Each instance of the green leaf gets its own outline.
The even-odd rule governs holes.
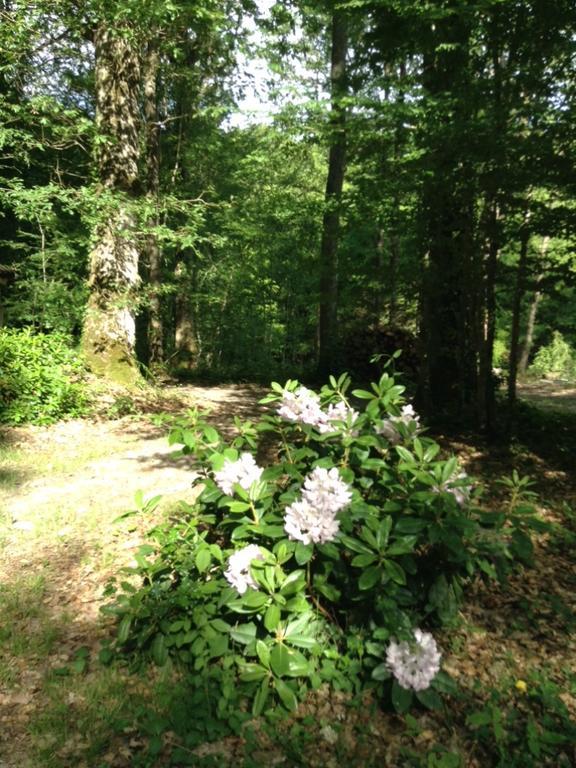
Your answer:
[[[216,429],[210,426],[206,426],[203,430],[205,437],[209,443],[218,443],[220,438],[218,433]]]
[[[219,618],[216,618],[209,623],[217,632],[225,633],[229,633],[230,629],[230,624]]]
[[[284,645],[276,644],[270,654],[270,665],[274,674],[281,678],[288,674],[291,677],[301,677],[310,673],[310,666],[305,656],[298,651],[288,648]]]
[[[382,681],[388,679],[391,675],[388,665],[386,663],[382,663],[373,669],[371,675],[372,679],[378,681]]]
[[[125,644],[129,636],[132,620],[132,616],[127,614],[122,619],[119,625],[118,632],[118,641],[121,645]]]
[[[158,633],[154,638],[151,647],[151,652],[154,662],[159,666],[164,666],[168,658],[168,650],[166,646],[166,641],[165,637],[162,633]]]
[[[393,522],[391,517],[387,515],[380,523],[376,531],[376,542],[378,549],[381,549],[387,545],[389,537]]]
[[[442,670],[437,673],[432,684],[435,689],[440,692],[449,695],[455,695],[458,691],[458,683],[446,672]]]
[[[274,679],[274,686],[282,703],[289,711],[293,712],[297,711],[298,703],[296,696],[290,687],[283,681],[279,679]]]
[[[287,649],[288,653],[288,670],[287,674],[292,677],[296,677],[307,676],[310,672],[310,666],[308,661],[302,653],[293,649]]]
[[[409,464],[415,463],[415,458],[410,451],[408,451],[405,447],[401,446],[395,446],[395,450],[399,455],[401,459]]]
[[[250,510],[250,504],[246,502],[235,500],[226,503],[226,505],[232,513],[241,513]]]
[[[424,530],[427,526],[426,521],[413,517],[408,517],[406,516],[399,519],[395,526],[395,533],[400,535],[405,534],[417,534]]]
[[[360,389],[356,389],[352,391],[352,395],[357,398],[371,400],[375,397],[374,393],[364,390]]]
[[[288,674],[289,670],[289,652],[285,645],[280,644],[276,644],[270,654],[270,664],[274,674],[280,677]]]
[[[264,667],[269,668],[270,666],[270,649],[262,640],[258,640],[256,644],[256,652],[261,663]]]
[[[393,582],[402,585],[406,585],[406,576],[404,571],[396,562],[389,560],[383,560],[383,566],[386,572]]]
[[[417,536],[407,536],[397,540],[391,544],[386,553],[389,556],[400,555],[409,553],[413,551],[417,541]]]
[[[281,610],[279,606],[274,604],[269,606],[265,614],[264,619],[264,626],[270,633],[276,630],[280,621],[281,614]]]
[[[254,641],[256,636],[257,628],[253,621],[230,629],[230,635],[233,640],[243,645],[247,645]]]
[[[352,566],[359,567],[363,568],[374,563],[377,559],[377,555],[372,553],[370,554],[361,554],[357,555],[353,558],[351,562]]]
[[[361,554],[373,554],[373,550],[365,544],[357,539],[346,535],[342,535],[340,540],[347,548],[354,552]]]
[[[394,709],[400,714],[406,713],[409,709],[412,703],[413,696],[412,691],[404,688],[395,680],[394,680],[392,685],[391,698]]]
[[[333,585],[328,583],[323,583],[320,581],[315,581],[314,585],[317,590],[325,597],[332,602],[338,602],[341,597],[341,591]]]
[[[375,586],[381,580],[381,570],[379,566],[372,566],[363,572],[359,579],[358,584],[360,590],[368,590]]]
[[[268,670],[262,666],[258,664],[249,663],[241,666],[239,676],[240,680],[247,682],[252,682],[262,680],[268,676]]]
[[[210,551],[208,547],[201,547],[196,554],[195,559],[195,563],[197,570],[201,573],[205,572],[210,566],[212,557]]]
[[[290,635],[285,637],[285,641],[290,644],[299,647],[309,649],[313,648],[318,645],[318,641],[313,637],[302,635]]]
[[[306,545],[301,542],[298,542],[295,549],[295,558],[298,565],[303,565],[310,561],[313,555],[313,551],[314,549],[312,544]]]
[[[260,610],[266,604],[269,599],[268,595],[264,594],[261,592],[253,590],[248,590],[245,595],[242,602],[243,602],[244,607],[254,610]]]
[[[217,635],[209,640],[209,649],[211,657],[221,657],[225,655],[228,651],[229,647],[229,639],[227,635]]]
[[[431,710],[438,710],[442,708],[443,704],[442,700],[437,692],[432,688],[426,688],[428,689],[416,692],[416,698],[427,708]]]
[[[282,584],[281,590],[280,590],[283,595],[289,595],[297,592],[305,586],[305,572],[302,570],[295,570],[288,575]]]
[[[255,696],[252,707],[252,712],[253,716],[258,717],[262,713],[269,695],[270,688],[269,684],[269,680],[265,677]]]

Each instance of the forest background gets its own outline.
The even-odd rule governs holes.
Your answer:
[[[509,411],[514,404],[516,378],[534,364],[537,372],[573,378],[576,323],[574,296],[574,36],[576,12],[571,2],[513,2],[499,0],[419,2],[351,0],[347,2],[149,2],[29,3],[4,0],[0,10],[0,263],[4,326],[61,335],[73,348],[79,345],[92,369],[122,382],[136,382],[143,371],[249,380],[350,370],[357,378],[371,377],[370,356],[403,349],[401,363],[429,420],[445,417],[487,430],[493,429],[495,396],[503,374],[507,378]],[[238,119],[238,101],[263,89],[264,113]]]
[[[574,486],[576,344],[574,204],[576,6],[566,0],[309,0],[56,0],[0,0],[0,423],[0,515],[0,719],[8,767],[205,765],[196,751],[218,740],[234,765],[259,766],[276,750],[288,765],[400,765],[412,768],[572,766],[576,741]],[[331,468],[356,487],[335,546],[297,544],[281,521],[312,473]],[[435,632],[444,672],[415,698],[390,680],[383,642],[421,626]],[[230,591],[224,570],[248,540],[264,547],[276,570],[241,599]],[[333,433],[279,418],[293,396],[348,414]],[[264,484],[223,490],[211,479],[236,460],[266,463]],[[545,393],[544,408],[516,405],[516,381],[532,376],[558,380],[533,384]],[[315,616],[304,637],[283,632],[297,613]],[[256,401],[271,378],[293,380],[267,398],[266,413]],[[313,386],[330,381],[317,401],[294,378]],[[172,386],[177,381],[207,381],[227,387]],[[248,715],[269,717],[250,735]],[[139,409],[178,412],[142,419]],[[357,386],[347,406],[348,370]]]

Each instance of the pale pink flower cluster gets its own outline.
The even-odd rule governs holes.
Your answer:
[[[223,493],[230,496],[233,495],[233,485],[238,484],[248,492],[252,484],[260,479],[263,469],[256,464],[253,456],[249,453],[243,453],[238,460],[233,462],[227,459],[222,469],[214,473],[214,478],[216,483]]]
[[[418,691],[427,689],[440,669],[441,654],[438,649],[436,642],[431,634],[418,629],[414,630],[414,641],[410,643],[405,641],[400,642],[392,641],[388,647],[386,657],[387,665],[398,682],[403,688]]]
[[[255,560],[264,560],[264,557],[258,546],[251,544],[236,552],[231,555],[228,561],[228,567],[224,574],[227,580],[240,594],[244,594],[248,588],[258,589],[258,586],[250,572],[250,564]]]
[[[348,407],[344,401],[329,405],[327,411],[322,410],[319,397],[316,393],[301,385],[297,390],[293,391],[284,390],[282,399],[278,408],[278,414],[288,421],[305,424],[312,426],[322,433],[334,431],[333,422],[342,421],[352,425],[359,415],[356,411]]]
[[[392,416],[383,421],[382,425],[376,428],[376,432],[382,435],[393,445],[399,445],[404,439],[402,432],[398,429],[398,425],[402,424],[410,436],[416,436],[420,430],[419,417],[414,410],[413,405],[406,405],[402,407],[400,416]]]
[[[290,539],[300,541],[305,544],[314,543],[323,543],[334,540],[339,530],[339,522],[336,517],[337,513],[349,504],[352,494],[348,485],[340,478],[337,468],[333,467],[329,470],[321,468],[316,468],[306,477],[302,491],[302,497],[285,509],[284,527]]]

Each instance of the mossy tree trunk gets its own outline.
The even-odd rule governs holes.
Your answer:
[[[135,354],[135,305],[139,280],[138,271],[139,253],[134,212],[131,204],[138,191],[140,63],[136,45],[129,29],[120,30],[101,25],[94,33],[95,55],[96,120],[97,135],[96,160],[105,213],[95,227],[90,263],[90,294],[83,331],[82,347],[85,357],[94,371],[115,382],[126,384],[136,383],[140,377]]]

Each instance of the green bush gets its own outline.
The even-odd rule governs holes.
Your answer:
[[[560,332],[554,331],[552,342],[548,345],[539,349],[536,354],[533,362],[529,369],[529,373],[540,377],[559,378],[570,380],[576,380],[576,353],[572,347],[565,340]]]
[[[49,334],[35,333],[29,329],[22,330],[2,328],[0,332],[0,422],[11,424],[31,423],[38,424],[48,424],[65,417],[84,415],[87,409],[87,399],[82,381],[83,365],[70,346],[65,336],[55,333]]]
[[[525,480],[515,476],[508,482],[514,500],[506,511],[486,513],[473,502],[478,491],[453,458],[439,460],[439,445],[425,436],[411,405],[402,405],[402,388],[386,373],[370,390],[353,390],[354,402],[365,402],[363,412],[355,412],[347,395],[349,379],[332,379],[319,396],[291,380],[264,399],[276,410],[257,424],[237,422],[238,435],[227,447],[217,431],[193,413],[172,427],[170,440],[197,461],[198,501],[150,532],[152,541],[138,550],[135,567],[127,570],[130,579],[108,589],[115,598],[106,610],[119,618],[117,649],[137,654],[148,654],[161,666],[170,658],[185,666],[202,690],[215,690],[217,715],[245,711],[237,699],[249,700],[253,716],[273,711],[275,702],[292,711],[309,691],[325,686],[354,694],[370,689],[401,713],[416,699],[427,708],[442,706],[441,694],[453,690],[449,677],[439,670],[440,653],[430,630],[455,623],[465,583],[479,573],[491,579],[506,573],[516,555],[529,562],[531,551],[530,529],[540,525],[526,501]]]

